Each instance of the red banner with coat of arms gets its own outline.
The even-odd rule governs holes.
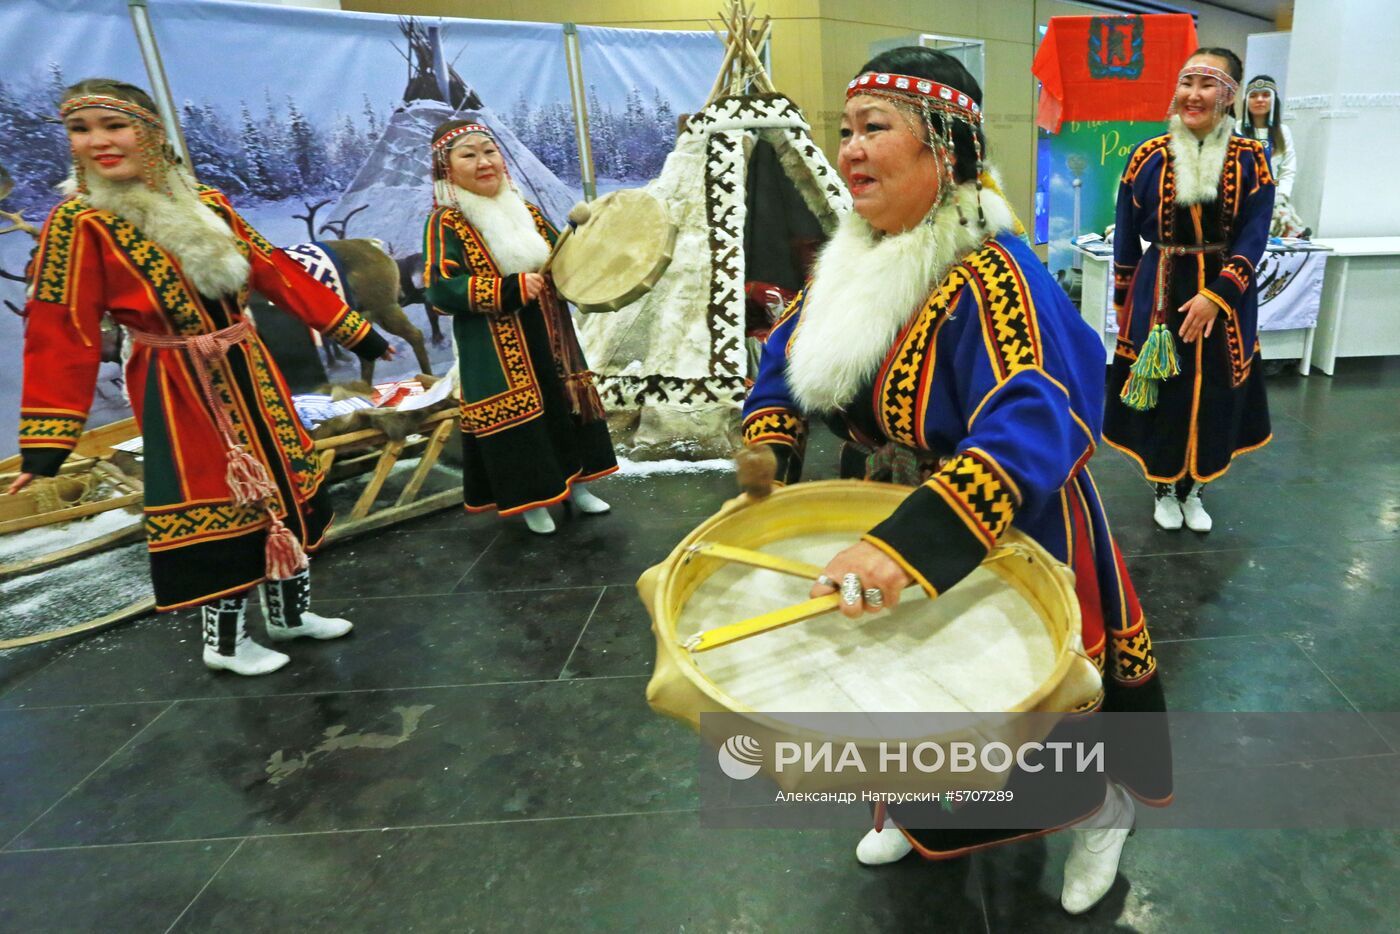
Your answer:
[[[1032,70],[1042,86],[1035,122],[1051,132],[1058,132],[1062,121],[1121,120],[1164,120],[1175,88],[1178,72],[1197,45],[1195,25],[1190,14],[1155,14],[1149,15],[1051,17],[1045,37],[1035,57]]]

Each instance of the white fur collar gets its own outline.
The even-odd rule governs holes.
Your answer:
[[[1229,141],[1232,134],[1232,120],[1221,119],[1215,130],[1202,141],[1186,128],[1177,114],[1169,120],[1169,142],[1176,185],[1176,202],[1184,206],[1211,202],[1216,199]]]
[[[533,217],[526,204],[512,184],[503,184],[494,197],[486,197],[440,180],[437,184],[439,204],[455,204],[463,216],[481,235],[499,271],[504,275],[538,271],[550,254],[549,244],[539,233]]]
[[[233,232],[224,220],[200,200],[191,177],[183,169],[173,168],[167,172],[170,195],[150,189],[141,181],[111,182],[92,172],[87,173],[88,192],[79,194],[72,176],[59,187],[64,194],[76,196],[91,207],[116,214],[133,225],[172,256],[187,280],[201,295],[213,298],[237,294],[248,283],[250,264],[238,250]]]
[[[850,403],[883,362],[900,330],[923,305],[950,268],[999,232],[1014,228],[1013,214],[1004,199],[988,189],[981,192],[986,225],[977,223],[977,191],[972,183],[960,184],[955,195],[969,223],[959,224],[957,207],[951,202],[935,208],[921,225],[895,236],[881,236],[854,212],[847,214],[819,257],[805,297],[787,369],[788,383],[797,404],[806,412],[829,411]]]

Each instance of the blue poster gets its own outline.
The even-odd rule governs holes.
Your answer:
[[[658,175],[675,142],[679,117],[702,108],[723,61],[725,48],[712,32],[663,32],[647,30],[579,27],[578,31],[587,96],[590,137],[599,192],[640,185]]]

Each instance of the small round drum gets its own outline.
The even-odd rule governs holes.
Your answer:
[[[612,312],[628,305],[648,292],[669,267],[678,231],[664,203],[643,189],[622,189],[605,195],[589,204],[590,216],[561,243],[550,268],[557,292],[583,312]]]
[[[753,566],[737,549],[756,551],[817,569],[892,512],[911,491],[908,487],[857,481],[797,483],[743,508],[723,510],[689,534],[664,562],[648,570],[637,585],[653,621],[658,660],[646,694],[653,709],[700,727],[701,713],[729,713],[743,716],[747,735],[812,741],[816,714],[874,714],[993,713],[997,717],[977,727],[980,736],[1005,729],[1007,741],[1025,741],[1027,729],[1044,735],[1054,718],[1013,718],[1003,714],[1069,712],[1093,703],[1102,689],[1099,673],[1082,649],[1079,608],[1070,570],[1014,528],[976,571],[933,601],[916,587],[905,591],[897,608],[852,621],[834,611],[702,651],[692,651],[698,633],[807,601],[813,577]],[[942,741],[928,733],[890,737],[886,720],[869,734],[849,733],[838,739],[874,749],[881,740]],[[953,775],[958,788],[1001,787],[1006,774]],[[774,775],[783,788],[813,788],[788,775]],[[927,725],[934,721],[894,716],[894,723]]]

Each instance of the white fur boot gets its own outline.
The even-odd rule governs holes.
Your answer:
[[[244,676],[262,675],[278,670],[290,661],[289,656],[262,646],[248,638],[245,619],[246,596],[239,596],[221,599],[201,607],[204,640],[203,663],[212,670],[226,670]]]
[[[1209,533],[1213,526],[1213,520],[1204,507],[1201,498],[1204,484],[1198,482],[1194,484],[1186,497],[1182,500],[1181,507],[1186,527],[1195,532],[1202,533]]]
[[[1156,524],[1162,529],[1174,531],[1181,529],[1184,521],[1182,505],[1170,483],[1157,485],[1153,517]]]
[[[302,637],[323,640],[338,638],[353,630],[353,624],[346,619],[324,617],[309,611],[310,593],[309,569],[304,569],[288,580],[266,582],[261,589],[267,636],[274,641],[287,641]]]
[[[523,512],[524,522],[532,532],[542,535],[554,534],[556,527],[546,507],[537,507]]]
[[[610,505],[585,488],[584,484],[574,483],[572,487],[572,492],[570,500],[583,514],[602,514],[610,511]]]
[[[871,866],[888,864],[898,861],[911,852],[912,845],[897,826],[887,817],[881,830],[869,830],[858,845],[856,853],[858,861],[863,865]]]
[[[1098,812],[1071,829],[1073,843],[1066,861],[1061,903],[1063,908],[1071,914],[1083,914],[1100,901],[1110,890],[1116,877],[1121,852],[1134,823],[1134,806],[1131,798],[1123,788],[1115,783],[1109,782],[1103,805]]]

